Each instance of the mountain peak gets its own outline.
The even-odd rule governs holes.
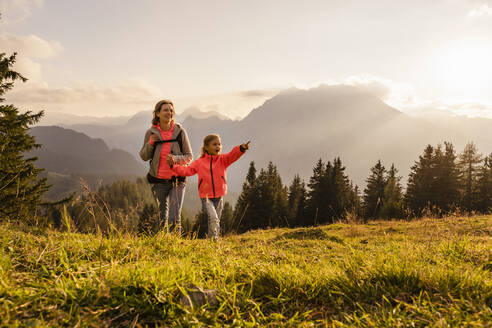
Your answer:
[[[345,85],[328,85],[324,84],[317,87],[308,89],[290,88],[283,91],[267,101],[261,106],[253,110],[244,120],[268,123],[302,119],[303,116],[314,116],[318,123],[322,123],[341,116],[356,117],[360,119],[369,118],[380,118],[382,119],[389,118],[402,113],[397,110],[389,106],[377,97],[364,89],[355,86]]]
[[[216,111],[204,111],[200,110],[200,108],[196,106],[192,106],[187,108],[180,114],[179,113],[179,117],[183,120],[191,116],[191,117],[199,119],[203,119],[207,118],[214,117],[214,116],[222,120],[230,120],[230,118]]]

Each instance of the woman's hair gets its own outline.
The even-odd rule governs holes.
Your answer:
[[[203,141],[203,145],[201,149],[201,157],[202,157],[206,154],[208,154],[207,150],[206,152],[206,147],[207,147],[209,143],[216,139],[220,139],[220,135],[216,134],[210,134],[205,137]]]
[[[172,107],[174,112],[174,105],[172,101],[168,99],[163,99],[165,100],[160,100],[155,106],[155,108],[153,112],[153,116],[152,123],[153,125],[157,125],[159,122],[159,117],[157,116],[161,109],[162,105],[166,104],[170,104]],[[172,121],[174,121],[174,116],[173,119]]]

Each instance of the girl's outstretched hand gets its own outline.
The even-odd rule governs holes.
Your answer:
[[[251,141],[249,141],[241,145],[242,148],[246,150],[250,149],[249,148],[249,145]]]

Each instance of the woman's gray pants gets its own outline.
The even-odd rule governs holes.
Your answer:
[[[157,232],[164,228],[168,232],[175,231],[181,234],[181,212],[185,190],[185,182],[166,182],[164,183],[160,183],[152,184],[151,189],[158,208],[158,215],[155,228]]]
[[[219,238],[220,232],[220,220],[223,204],[222,197],[217,198],[201,198],[202,204],[202,209],[207,213],[208,219],[208,238],[216,240]]]

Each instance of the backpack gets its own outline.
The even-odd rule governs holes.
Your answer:
[[[151,166],[154,157],[155,151],[157,145],[160,144],[171,142],[178,142],[179,148],[181,152],[182,150],[183,145],[182,134],[182,129],[178,134],[175,139],[162,140],[156,141],[154,142],[154,146],[152,152],[151,158],[149,162],[149,166]],[[155,183],[164,182],[165,179],[160,179],[151,175],[150,172],[147,175],[147,179],[149,183]],[[178,177],[178,181],[185,181],[185,177]]]

